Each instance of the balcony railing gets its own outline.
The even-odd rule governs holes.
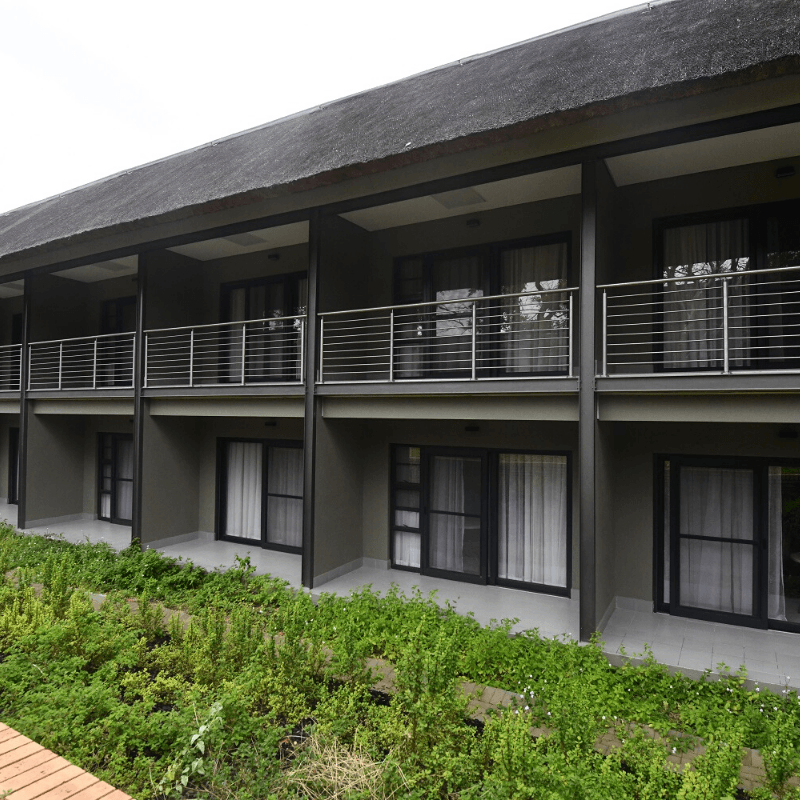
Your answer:
[[[572,323],[575,287],[551,290],[443,300],[415,304],[322,313],[319,381],[326,384],[345,383],[502,379],[506,380],[574,376]]]
[[[21,362],[22,346],[18,344],[0,346],[0,391],[19,392],[20,388]]]
[[[145,375],[144,384],[146,388],[178,388],[268,385],[273,383],[298,384],[303,383],[304,345],[306,318],[303,314],[293,316],[176,328],[154,329],[145,332]]]
[[[129,389],[133,387],[133,361],[135,333],[126,333],[37,342],[29,344],[29,367],[28,390],[78,390],[106,388]]]
[[[711,373],[726,375],[736,373],[800,371],[800,267],[783,267],[771,269],[689,275],[631,283],[608,284],[598,287],[602,312],[602,358],[599,372],[601,376],[634,376],[650,374]]]

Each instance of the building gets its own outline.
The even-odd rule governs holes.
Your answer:
[[[356,586],[377,576],[468,594],[477,612],[587,638],[625,616],[672,621],[732,644],[731,663],[747,629],[785,631],[777,640],[800,669],[800,69],[800,6],[790,0],[673,0],[650,3],[372,90],[155,162],[0,216],[0,485],[28,529],[96,517],[123,536],[189,556],[218,539],[260,548],[277,573],[311,588]]]

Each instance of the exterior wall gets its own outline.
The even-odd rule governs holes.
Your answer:
[[[80,416],[64,415],[53,416],[30,413],[28,419],[27,447],[28,451],[28,466],[26,478],[26,519],[29,526],[37,521],[75,515],[82,515],[84,511],[84,477],[85,459],[84,452],[85,430],[85,418]]]
[[[479,422],[479,431],[466,432],[463,420],[385,420],[353,421],[320,419],[317,464],[317,529],[315,549],[315,575],[321,575],[361,558],[372,559],[389,564],[390,557],[389,525],[390,511],[391,444],[567,451],[574,454],[577,450],[577,426],[571,423],[542,423],[490,421]],[[572,467],[573,504],[572,523],[572,587],[578,587],[577,466],[573,456]]]
[[[98,335],[101,331],[102,304],[106,300],[127,297],[135,297],[137,293],[136,279],[128,276],[91,283],[82,283],[56,274],[37,275],[32,279],[30,341],[34,342],[55,339]]]
[[[484,211],[469,212],[461,216],[397,227],[369,233],[369,252],[368,299],[364,306],[389,305],[393,303],[393,271],[394,259],[399,256],[412,255],[515,239],[571,231],[572,235],[572,268],[571,283],[578,283],[577,240],[580,223],[580,199],[578,195]],[[467,219],[479,219],[480,227],[470,228],[465,225]]]
[[[771,457],[800,457],[797,440],[778,438],[778,424],[739,424],[615,422],[606,424],[610,428],[612,441],[611,484],[613,509],[614,594],[649,601],[654,599],[652,569],[654,561],[653,462],[654,454]],[[598,606],[599,614],[606,609]]]
[[[98,463],[99,433],[121,433],[133,435],[133,418],[114,416],[86,416],[84,423],[83,513],[96,517],[98,513],[98,486],[99,478],[97,470]]]
[[[616,192],[620,237],[625,246],[617,248],[615,263],[606,280],[613,282],[648,280],[653,278],[653,220],[665,217],[800,198],[800,185],[797,179],[776,180],[774,174],[777,166],[793,165],[800,173],[800,158],[765,162],[622,187]]]
[[[12,335],[12,321],[15,314],[21,314],[23,310],[23,297],[17,297],[0,299],[0,346],[11,343]]]

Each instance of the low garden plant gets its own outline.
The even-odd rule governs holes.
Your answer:
[[[134,547],[117,554],[105,545],[73,545],[56,538],[27,536],[0,525],[0,720],[137,798],[219,797],[224,798],[358,797],[463,798],[736,798],[743,747],[760,748],[767,776],[754,797],[800,798],[792,779],[800,773],[800,703],[796,692],[747,691],[740,673],[695,681],[670,673],[650,656],[640,665],[610,666],[597,640],[588,645],[542,638],[535,630],[511,637],[512,620],[485,627],[418,593],[406,598],[396,589],[381,597],[367,587],[344,598],[325,594],[317,601],[268,576],[256,576],[247,558],[230,570],[210,572]],[[469,718],[462,680],[514,691],[517,703],[479,723]],[[392,664],[395,688],[387,695],[374,690],[373,657]],[[671,757],[700,743],[705,750],[681,771]],[[604,755],[595,745],[611,730],[619,744]],[[189,612],[165,619],[162,606]],[[107,595],[96,611],[89,593]]]

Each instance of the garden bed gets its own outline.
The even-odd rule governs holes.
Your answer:
[[[0,720],[137,798],[170,796],[249,797],[333,796],[630,798],[659,797],[706,798],[736,796],[744,748],[759,749],[764,757],[764,785],[751,791],[758,797],[798,794],[787,780],[797,773],[800,744],[800,705],[796,692],[747,691],[742,675],[697,681],[670,674],[651,659],[640,665],[610,666],[598,646],[542,639],[535,631],[511,638],[507,622],[486,628],[418,594],[407,599],[395,591],[382,599],[368,589],[344,598],[323,595],[318,602],[278,581],[254,575],[246,560],[225,573],[209,573],[136,548],[117,554],[100,545],[78,545],[22,535],[0,525],[0,567],[17,575],[0,588]],[[518,707],[484,713],[481,726],[471,721],[470,701],[461,688],[464,680],[516,694]],[[388,661],[393,667],[392,692],[375,692],[374,658]],[[700,743],[706,749],[684,770],[673,762]],[[167,625],[154,600],[181,611]],[[85,592],[104,592],[107,600],[96,610]],[[617,739],[600,753],[595,745],[612,734]],[[126,601],[138,598],[136,611]]]

